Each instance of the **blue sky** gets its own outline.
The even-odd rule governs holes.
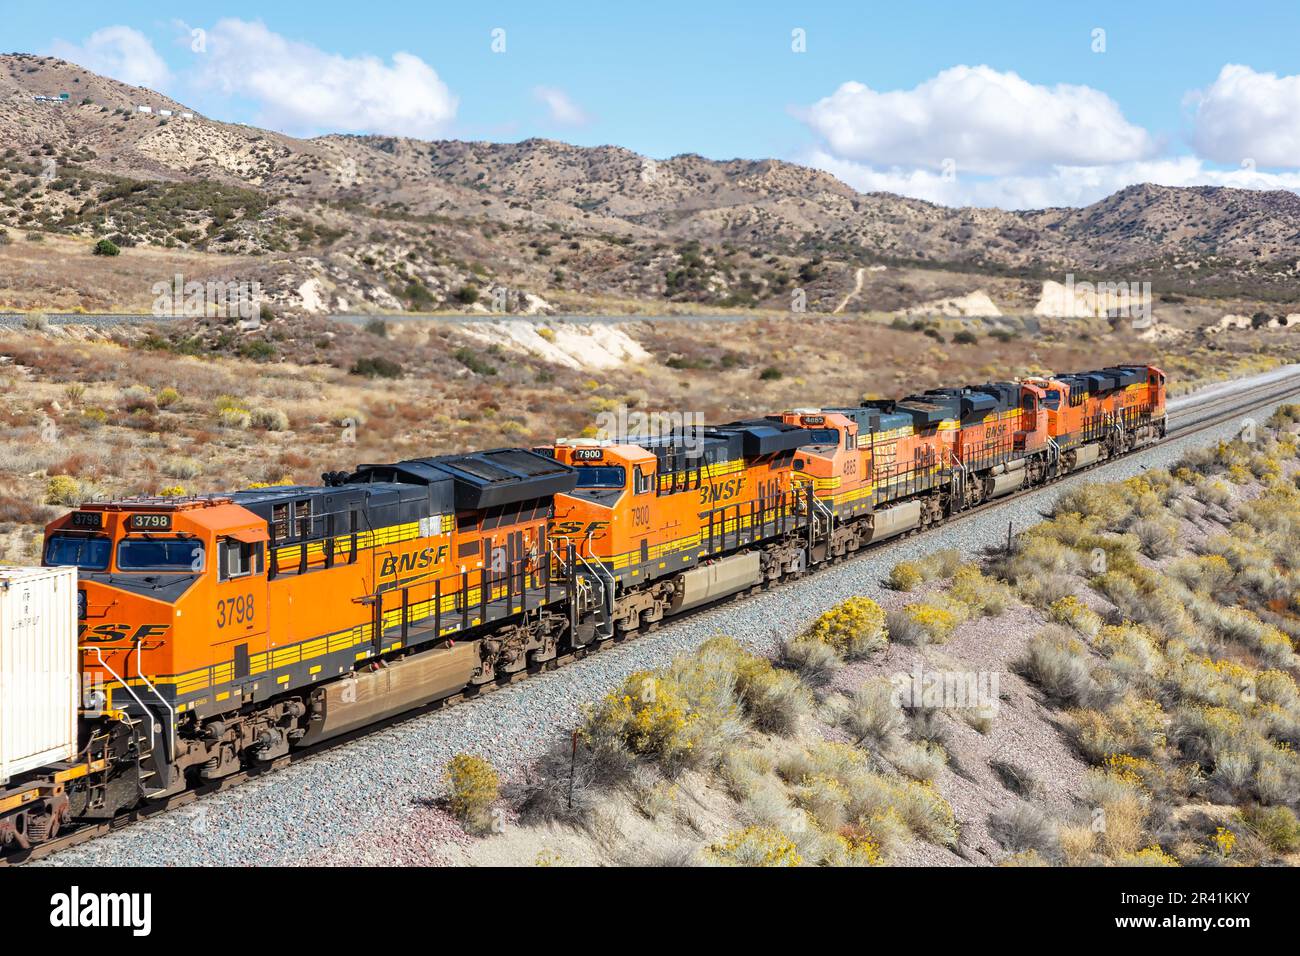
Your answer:
[[[1137,180],[1300,189],[1300,4],[1197,5],[1185,3],[652,3],[257,3],[66,2],[54,7],[8,0],[0,48],[59,55],[118,78],[159,89],[214,118],[265,125],[298,135],[347,130],[509,141],[540,135],[585,145],[615,144],[658,158],[691,151],[717,159],[772,156],[826,168],[860,189],[887,189],[950,204],[1025,206],[1086,203]],[[795,29],[804,31],[804,52],[793,50]]]

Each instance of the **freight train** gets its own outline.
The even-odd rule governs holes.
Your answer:
[[[553,445],[427,457],[324,474],[320,486],[281,486],[180,498],[142,497],[85,504],[46,527],[43,565],[76,568],[75,597],[73,728],[57,760],[0,778],[0,845],[15,849],[36,846],[78,822],[100,819],[258,765],[436,700],[482,687],[597,642],[652,629],[669,616],[796,577],[890,537],[921,531],[986,501],[1030,489],[1165,436],[1165,373],[1137,365],[947,389],[848,407],[799,407],[765,417],[645,438],[556,440]],[[20,749],[53,686],[46,674],[3,731]]]

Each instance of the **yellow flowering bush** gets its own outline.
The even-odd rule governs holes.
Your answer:
[[[1223,827],[1218,827],[1212,839],[1213,842],[1221,857],[1226,858],[1230,855],[1235,847],[1237,840],[1236,834],[1232,831]]]
[[[882,866],[885,861],[880,847],[866,828],[860,825],[850,825],[843,828],[835,837],[835,845],[827,861],[832,865],[845,866]]]
[[[794,867],[802,865],[802,859],[794,842],[784,834],[771,827],[752,826],[730,833],[705,849],[705,856],[711,862],[721,865],[771,867]]]
[[[45,503],[51,505],[75,506],[79,503],[82,493],[80,484],[75,477],[67,475],[56,475],[48,479],[46,488]]]
[[[889,586],[895,590],[902,591],[911,591],[925,581],[924,575],[920,567],[914,561],[903,561],[896,564],[891,570],[889,577]]]
[[[924,602],[919,602],[906,605],[903,610],[910,619],[926,631],[932,643],[945,643],[950,637],[959,622],[956,614],[948,609]]]
[[[1135,852],[1119,854],[1116,858],[1116,863],[1123,866],[1168,867],[1176,867],[1180,865],[1177,859],[1162,849],[1159,845],[1153,844]]]
[[[1069,626],[1088,639],[1095,638],[1101,629],[1102,623],[1101,617],[1074,595],[1066,595],[1049,605],[1049,616],[1052,621]]]
[[[488,811],[499,795],[500,780],[496,772],[486,760],[476,756],[462,753],[454,756],[445,769],[445,778],[449,788],[449,802],[452,813],[465,824],[478,829],[486,828]]]
[[[885,612],[875,601],[864,597],[851,597],[822,614],[798,639],[816,641],[832,647],[841,657],[859,658],[886,647]]]
[[[696,719],[675,683],[661,674],[649,671],[638,671],[628,676],[619,689],[608,694],[587,720],[585,733],[589,741],[614,738],[634,754],[661,758],[674,758],[693,747],[688,730]]]

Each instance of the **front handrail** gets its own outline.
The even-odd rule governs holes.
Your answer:
[[[155,745],[155,738],[154,721],[150,710],[130,686],[108,663],[104,658],[100,647],[93,646],[78,646],[81,652],[93,651],[98,659],[99,666],[109,673],[112,678],[127,691],[141,709],[148,721],[148,728],[151,751]]]

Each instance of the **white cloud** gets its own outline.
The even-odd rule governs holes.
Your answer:
[[[533,96],[545,105],[550,119],[556,123],[569,126],[583,126],[591,122],[591,117],[583,110],[563,91],[557,88],[542,86],[538,86],[533,89]]]
[[[114,25],[95,31],[80,44],[75,44],[59,39],[54,40],[50,48],[51,54],[79,65],[93,72],[104,75],[128,84],[159,90],[170,82],[170,73],[166,64],[146,37],[138,31],[123,25]]]
[[[954,207],[971,206],[1023,209],[1088,205],[1126,187],[1143,182],[1169,186],[1227,186],[1240,188],[1300,190],[1300,173],[1272,174],[1243,169],[1217,170],[1192,157],[1134,161],[1100,166],[1057,166],[1035,174],[992,177],[969,174],[958,168],[952,178],[926,170],[894,167],[883,169],[833,156],[823,151],[812,151],[803,161],[833,174],[861,192],[886,191]]]
[[[1300,167],[1300,75],[1278,76],[1273,73],[1260,73],[1247,66],[1227,64],[1209,87],[1191,94],[1189,101],[1194,107],[1192,142],[1199,155],[1221,163],[1293,168]]]
[[[949,68],[911,90],[880,92],[854,81],[843,84],[834,93],[796,114],[825,141],[827,152],[835,157],[877,165],[939,170],[949,160],[973,172],[1000,175],[1058,165],[1087,166],[1139,160],[1154,154],[1155,146],[1147,131],[1126,121],[1118,105],[1105,94],[1085,86],[1061,84],[1051,87],[1031,84],[1014,73],[961,65]]]
[[[322,132],[369,132],[430,138],[444,132],[456,113],[458,101],[432,67],[418,57],[404,52],[394,53],[389,64],[374,56],[347,57],[323,51],[307,43],[290,40],[269,30],[262,22],[229,18],[218,21],[206,34],[207,52],[197,55],[197,83],[230,94],[248,97],[259,109],[257,124],[306,135]]]

